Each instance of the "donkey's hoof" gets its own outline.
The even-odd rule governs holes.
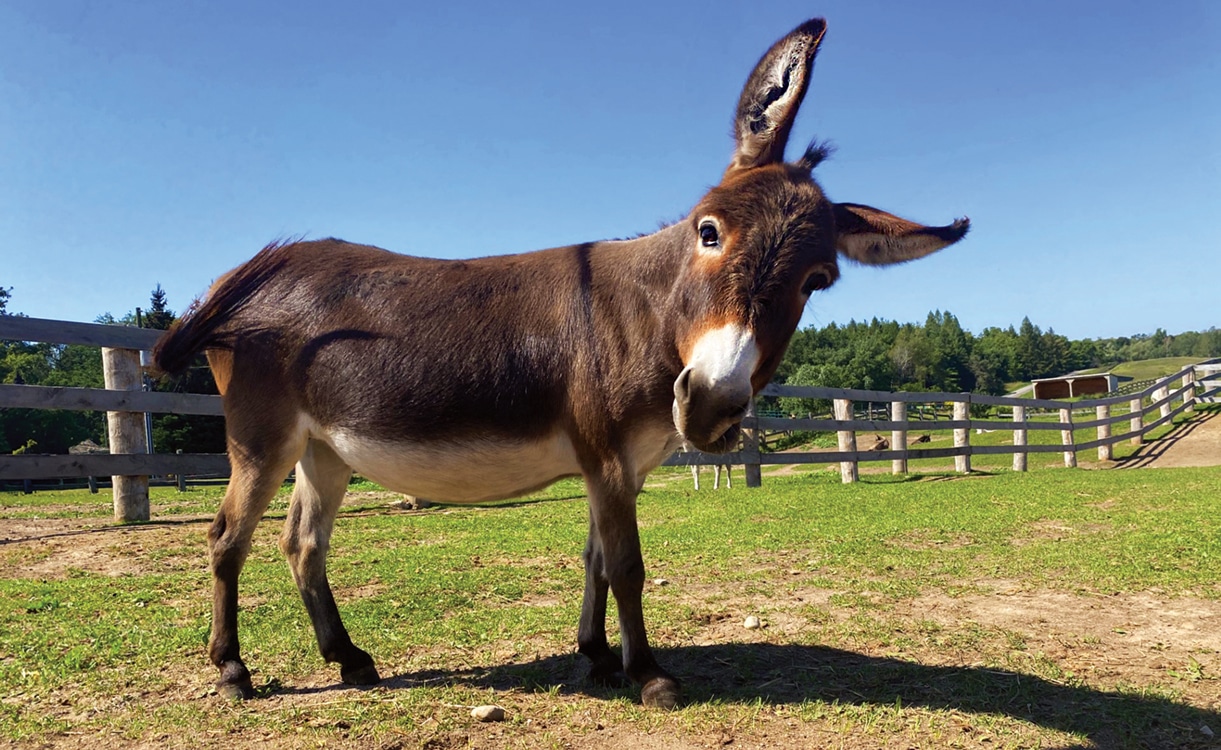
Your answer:
[[[217,682],[216,686],[217,694],[224,699],[232,701],[245,701],[253,698],[255,694],[252,684],[248,681],[243,683]]]
[[[253,698],[255,694],[249,671],[241,661],[228,661],[220,665],[220,678],[215,685],[218,695],[229,700],[247,700]]]
[[[344,684],[353,685],[374,685],[380,681],[380,677],[374,664],[370,663],[365,665],[348,669],[341,669],[341,679]]]
[[[654,678],[643,685],[642,693],[642,702],[644,706],[668,709],[677,708],[681,698],[681,689],[678,681],[671,677],[663,676]]]

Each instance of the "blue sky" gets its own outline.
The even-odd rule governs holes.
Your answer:
[[[750,67],[773,41],[810,16],[824,16],[829,27],[789,153],[794,158],[810,137],[829,138],[839,150],[816,175],[831,199],[871,204],[929,224],[969,215],[975,227],[967,240],[928,259],[888,270],[845,266],[840,283],[811,302],[804,325],[880,317],[920,323],[931,309],[951,310],[969,330],[1018,324],[1023,316],[1076,339],[1221,326],[1216,259],[1221,246],[1221,2],[852,2],[316,3],[7,0],[0,3],[0,285],[14,288],[11,309],[39,317],[86,321],[146,305],[150,289],[160,282],[179,311],[214,279],[274,238],[335,236],[416,255],[464,257],[515,252],[648,231],[682,216],[719,177],[731,153],[730,116]]]

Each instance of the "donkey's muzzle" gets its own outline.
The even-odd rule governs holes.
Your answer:
[[[677,378],[674,385],[673,415],[675,426],[687,441],[701,451],[715,453],[729,452],[737,447],[741,431],[741,422],[748,412],[751,394],[748,383],[745,389],[735,387],[723,381],[716,387],[708,386],[694,369],[688,366]]]

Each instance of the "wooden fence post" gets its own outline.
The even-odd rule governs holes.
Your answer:
[[[758,428],[758,418],[756,414],[754,400],[752,399],[747,416],[744,420],[744,425],[748,427],[743,430],[744,473],[747,487],[752,488],[761,487],[761,461],[760,432]]]
[[[970,444],[970,427],[965,428],[954,428],[953,435],[955,448],[967,448],[968,452],[963,455],[955,455],[955,470],[960,473],[969,473],[971,469],[971,463],[969,451]],[[952,420],[957,421],[969,421],[969,403],[965,401],[953,401],[952,406]]]
[[[150,516],[148,476],[112,476],[114,517],[116,521],[148,521]],[[107,412],[109,445],[111,454],[145,454],[147,449],[144,414],[131,412]],[[125,349],[102,348],[105,387],[109,390],[138,391],[142,388],[139,351]]]
[[[1026,406],[1013,406],[1013,420],[1015,427],[1013,434],[1013,444],[1015,448],[1027,446],[1027,432],[1025,428],[1026,416]],[[1013,452],[1013,471],[1027,472],[1028,454],[1024,450]],[[1020,429],[1015,425],[1021,425]]]
[[[834,419],[841,421],[851,421],[853,416],[852,401],[848,399],[833,399]],[[855,453],[857,449],[855,434],[853,429],[837,431],[838,447],[841,452],[850,452]],[[840,461],[841,477],[843,483],[853,483],[859,479],[858,464],[854,457],[853,461]]]
[[[1195,378],[1194,369],[1189,367],[1185,370],[1182,380],[1182,385],[1185,390],[1183,396],[1184,413],[1194,413],[1195,391]]]
[[[1068,425],[1068,429],[1061,429],[1062,444],[1068,449],[1064,451],[1064,463],[1067,468],[1075,468],[1077,464],[1076,452],[1073,447],[1074,443],[1074,438],[1072,426],[1072,412],[1071,408],[1063,408],[1059,410],[1060,416],[1060,423]]]
[[[1111,443],[1107,442],[1098,446],[1098,461],[1109,461],[1112,457]],[[1097,438],[1100,440],[1108,440],[1111,436],[1111,428],[1110,424],[1102,424],[1097,427]],[[1096,418],[1101,420],[1110,418],[1110,405],[1101,405],[1096,407]]]
[[[1141,432],[1143,428],[1142,399],[1138,398],[1131,400],[1129,405],[1131,417],[1130,420],[1130,431],[1134,433],[1130,440],[1131,445],[1140,445],[1143,440],[1143,436]]]
[[[1169,398],[1169,386],[1164,386],[1155,391],[1155,398],[1160,405],[1160,417],[1163,418],[1169,417],[1171,410],[1171,406]]]
[[[902,451],[902,458],[892,459],[892,474],[903,474],[908,472],[907,447],[907,430],[903,428],[894,428],[891,433],[891,450]],[[906,402],[900,401],[893,401],[890,405],[890,420],[896,422],[906,422],[907,418]]]

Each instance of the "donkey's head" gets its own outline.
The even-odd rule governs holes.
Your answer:
[[[822,18],[806,22],[775,44],[762,58],[745,84],[735,115],[736,152],[719,185],[709,191],[685,220],[688,258],[676,288],[676,343],[683,367],[674,384],[674,424],[686,439],[703,451],[732,450],[751,399],[773,376],[811,294],[830,287],[839,276],[838,256],[875,266],[898,263],[925,256],[964,237],[970,225],[965,218],[944,227],[926,227],[868,206],[829,201],[811,175],[827,150],[812,145],[796,163],[785,163],[784,152],[791,128],[807,89],[814,59],[826,27]]]

